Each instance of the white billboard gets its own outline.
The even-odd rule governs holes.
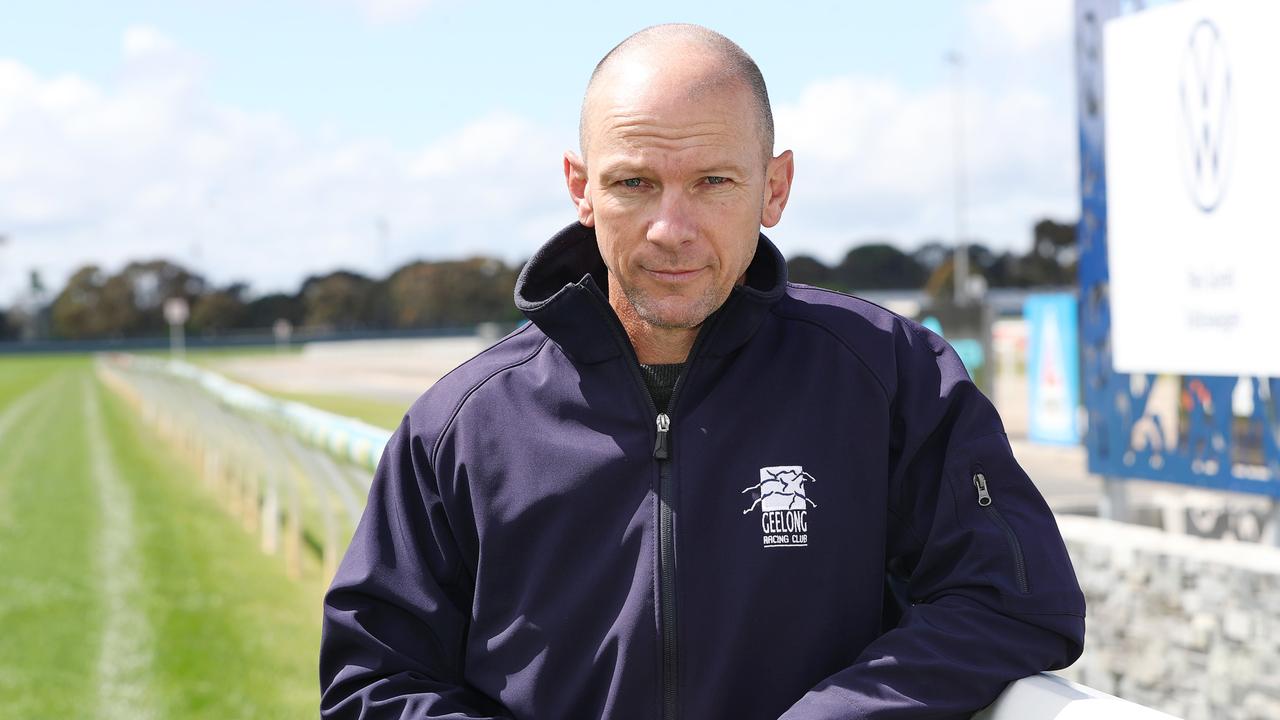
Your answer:
[[[1111,20],[1104,28],[1107,219],[1113,360],[1116,371],[1280,377],[1280,3],[1239,0],[1187,0]]]

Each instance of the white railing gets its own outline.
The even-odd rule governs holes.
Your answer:
[[[162,439],[188,461],[184,471],[201,480],[248,531],[260,535],[263,552],[274,555],[282,551],[289,574],[298,578],[305,572],[304,547],[309,545],[318,550],[325,579],[331,576],[362,511],[373,470],[392,431],[272,396],[189,364],[130,355],[101,356],[96,369],[104,384],[123,398]]]
[[[991,706],[973,716],[973,720],[1179,720],[1173,716],[1109,695],[1049,673],[1042,673],[1013,682]]]
[[[214,372],[183,362],[131,355],[117,356],[117,362],[135,369],[187,379],[200,386],[223,403],[267,422],[285,427],[302,439],[335,455],[337,459],[374,470],[392,431],[357,420],[328,412],[300,403],[276,398]]]

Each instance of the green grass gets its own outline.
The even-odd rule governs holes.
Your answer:
[[[361,420],[376,427],[392,430],[399,426],[409,404],[360,398],[354,396],[334,394],[317,394],[285,392],[259,386],[254,386],[265,393],[282,399],[295,401],[336,414]]]
[[[283,560],[261,554],[255,539],[222,510],[185,461],[160,444],[129,407],[97,381],[88,358],[23,358],[0,358],[0,628],[0,717],[255,718],[315,717],[318,703],[316,671],[322,582],[313,561],[303,582],[286,579]]]

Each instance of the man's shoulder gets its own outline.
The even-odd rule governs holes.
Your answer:
[[[927,347],[932,344],[928,337],[931,333],[914,321],[868,300],[849,294],[797,283],[788,283],[786,295],[774,308],[774,315],[788,322],[803,324],[827,335],[860,359],[888,390],[894,387],[901,353],[914,347]],[[935,351],[931,349],[926,351],[931,358]]]
[[[779,314],[822,324],[828,324],[851,333],[868,333],[874,336],[892,333],[911,323],[909,319],[873,302],[851,294],[804,284],[788,282],[785,300],[777,307]]]
[[[547,337],[531,323],[526,323],[508,335],[459,365],[437,381],[412,404],[406,414],[410,428],[416,436],[437,436],[449,423],[463,405],[476,391],[504,373],[520,367],[534,358],[547,342]]]

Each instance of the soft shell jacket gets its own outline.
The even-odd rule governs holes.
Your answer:
[[[591,230],[574,224],[553,238],[527,265],[517,285],[517,305],[533,321],[444,377],[412,406],[385,449],[364,514],[325,601],[320,669],[324,718],[716,719],[959,718],[987,704],[1013,679],[1071,663],[1081,652],[1085,606],[1050,510],[1010,452],[999,418],[945,341],[918,325],[858,298],[786,282],[785,261],[763,235],[743,285],[703,324],[667,414],[658,416],[642,382],[636,357],[605,295],[605,271]]]

